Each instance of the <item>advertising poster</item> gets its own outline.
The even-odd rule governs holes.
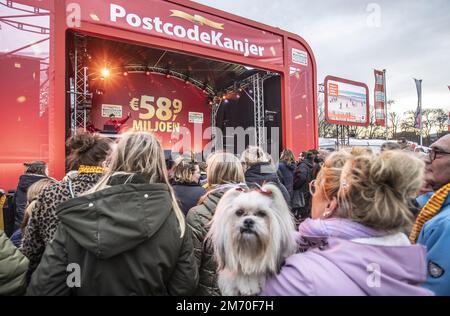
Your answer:
[[[335,77],[329,76],[325,78],[325,116],[328,123],[333,124],[364,126],[368,126],[369,122],[369,103],[368,88],[366,84]]]

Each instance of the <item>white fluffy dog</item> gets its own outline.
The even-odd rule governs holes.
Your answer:
[[[216,260],[218,264],[218,285],[223,295],[228,296],[247,295],[258,295],[263,289],[267,276],[278,273],[285,259],[296,252],[297,248],[295,237],[295,228],[294,221],[282,194],[275,185],[267,184],[260,189],[246,192],[241,188],[234,188],[230,190],[221,198],[212,221],[209,236],[213,244]]]

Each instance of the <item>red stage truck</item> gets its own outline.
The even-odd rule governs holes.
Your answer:
[[[23,162],[41,159],[48,162],[50,175],[58,179],[64,177],[66,156],[65,140],[80,127],[105,132],[111,132],[106,123],[112,113],[120,120],[130,115],[122,129],[146,130],[156,132],[166,149],[171,149],[175,135],[183,127],[190,131],[198,129],[202,132],[211,126],[223,128],[240,126],[264,128],[275,127],[280,128],[279,149],[290,148],[296,153],[318,146],[317,121],[316,65],[313,53],[308,44],[299,36],[189,1],[175,0],[67,0],[0,0],[0,136],[0,188],[13,189],[23,169]],[[256,128],[255,137],[257,144],[276,142],[269,133]],[[202,151],[207,139],[183,150]]]

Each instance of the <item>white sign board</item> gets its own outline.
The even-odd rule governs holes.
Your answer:
[[[292,49],[292,61],[293,63],[302,65],[307,66],[308,64],[308,57],[307,52],[296,49]]]
[[[204,120],[204,114],[199,112],[189,112],[189,123],[199,124],[203,124]]]
[[[106,104],[102,104],[102,117],[109,117],[112,113],[117,118],[122,118],[122,113],[123,113],[121,105],[114,105]]]

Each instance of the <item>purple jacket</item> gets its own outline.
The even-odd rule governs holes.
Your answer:
[[[373,230],[362,225],[345,219],[329,219],[325,220],[307,220],[300,225],[299,230],[300,234],[299,245],[302,252],[289,257],[279,274],[268,279],[265,288],[261,294],[265,296],[290,295],[349,296],[382,295],[386,296],[401,295],[413,296],[426,295],[434,295],[430,291],[417,286],[426,280],[426,249],[419,245],[411,245],[404,234],[387,235]]]

